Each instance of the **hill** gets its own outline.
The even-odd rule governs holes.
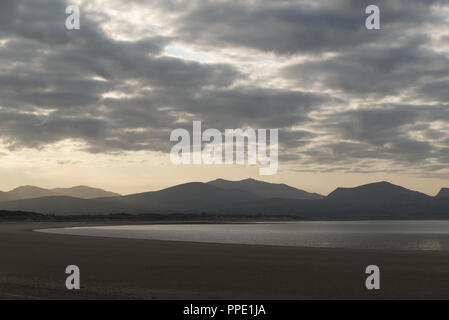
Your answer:
[[[60,215],[77,215],[96,214],[129,213],[135,214],[142,213],[195,213],[223,211],[227,207],[231,205],[238,205],[244,207],[244,203],[258,200],[260,198],[252,194],[234,190],[224,190],[217,187],[201,183],[187,183],[158,191],[136,194],[125,196],[104,198],[88,199],[60,196],[56,196],[1,202],[0,209],[5,210],[17,211],[19,210]]]
[[[10,201],[19,200],[40,198],[44,197],[59,196],[64,196],[80,198],[85,199],[90,199],[104,197],[113,197],[120,196],[119,194],[103,190],[103,189],[94,188],[86,186],[80,186],[69,188],[62,188],[46,189],[33,186],[22,186],[7,192],[0,192],[0,201]]]
[[[315,193],[311,193],[289,186],[285,184],[279,184],[269,183],[252,179],[247,179],[239,181],[230,181],[222,179],[218,179],[213,181],[208,182],[208,184],[227,190],[238,190],[251,193],[258,196],[265,198],[276,198],[309,200],[316,199],[320,199],[324,196]]]
[[[384,202],[388,201],[393,202],[411,201],[429,199],[429,196],[419,192],[410,190],[403,187],[399,186],[383,181],[364,185],[353,188],[338,188],[327,196],[328,199],[345,201],[369,201]]]
[[[449,188],[442,188],[439,192],[436,197],[439,198],[449,198]]]

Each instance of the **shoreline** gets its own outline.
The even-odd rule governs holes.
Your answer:
[[[31,231],[36,228],[109,225],[122,225],[122,223],[101,221],[97,223],[85,222],[11,222],[0,224],[0,252],[2,259],[0,266],[0,298],[7,299],[227,299],[401,299],[449,299],[449,255],[443,252],[427,251],[403,251],[350,249],[207,243],[60,235]],[[381,270],[381,291],[367,291],[364,286],[366,265],[377,264]],[[71,264],[77,264],[81,270],[81,291],[68,291],[65,287],[65,267]],[[151,224],[155,221],[147,221],[139,224]]]

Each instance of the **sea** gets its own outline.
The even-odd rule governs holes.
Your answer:
[[[375,249],[449,251],[449,221],[340,221],[300,222],[290,222],[207,224],[172,224],[138,225],[104,226],[60,228],[35,230],[41,232],[71,235],[122,238],[209,243],[306,247],[333,248]]]

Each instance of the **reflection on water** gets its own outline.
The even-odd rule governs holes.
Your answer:
[[[269,223],[223,224],[200,224],[113,226],[54,229],[38,230],[44,232],[77,235],[160,240],[244,244],[319,247],[379,249],[422,250],[449,250],[449,221],[353,221],[351,222],[303,222]]]

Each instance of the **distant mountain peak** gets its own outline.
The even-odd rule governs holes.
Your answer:
[[[35,186],[29,185],[23,185],[25,186],[21,186],[17,187],[10,191],[11,192],[23,191],[32,190],[48,190],[46,189]]]
[[[413,198],[429,198],[429,196],[419,192],[411,190],[405,188],[391,183],[387,181],[381,181],[350,188],[338,188],[329,194],[327,198],[331,199],[346,200],[373,200],[380,201],[389,200],[387,201],[396,200],[400,200],[406,198],[410,199]]]
[[[236,190],[248,192],[263,198],[297,199],[304,200],[313,200],[323,198],[323,196],[315,193],[311,193],[283,184],[271,183],[250,178],[249,178],[237,181],[231,181],[222,179],[218,179],[208,182],[207,184],[215,186],[225,190]]]
[[[67,188],[58,188],[50,189],[57,195],[63,195],[67,196],[87,199],[105,197],[113,197],[120,196],[120,194],[115,193],[98,188],[91,187],[82,185],[78,186]]]
[[[92,189],[98,189],[100,188],[95,188],[84,185],[77,185],[79,186],[75,186],[67,188],[68,189],[81,189],[85,188]]]
[[[436,197],[439,198],[449,198],[449,188],[441,188],[439,192]]]
[[[397,187],[398,186],[390,182],[386,181],[378,181],[380,182],[376,182],[368,184],[366,185],[380,185],[389,186],[393,186]]]
[[[87,186],[77,186],[69,188],[61,188],[47,189],[35,186],[29,185],[25,185],[16,188],[8,192],[0,192],[0,201],[9,201],[31,199],[47,197],[58,196],[65,196],[77,198],[88,199],[105,197],[113,197],[120,196],[119,194],[103,190],[103,189],[89,187]]]

